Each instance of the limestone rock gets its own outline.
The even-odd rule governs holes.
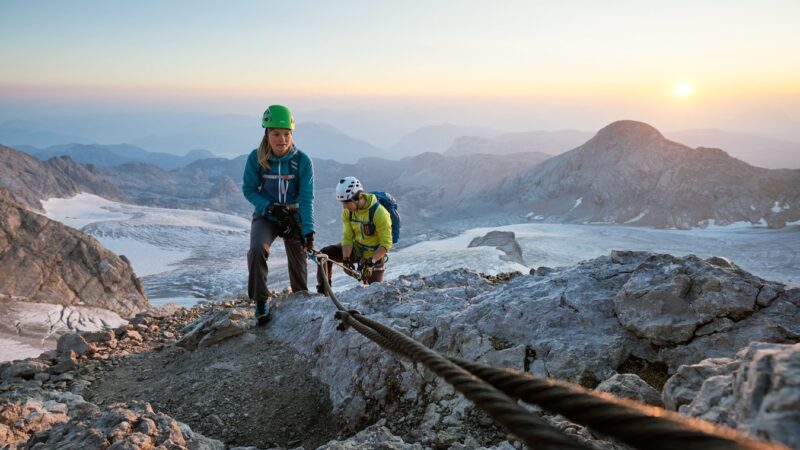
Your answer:
[[[0,443],[9,445],[13,448],[25,443],[31,436],[45,433],[55,425],[66,422],[68,418],[64,411],[56,408],[54,404],[49,404],[27,398],[25,401],[19,402],[0,401]]]
[[[189,350],[193,350],[210,346],[229,338],[243,334],[248,327],[247,321],[249,317],[253,317],[246,310],[234,308],[222,311],[214,311],[201,317],[186,329],[183,336],[176,344]]]
[[[610,393],[618,397],[630,399],[656,406],[663,407],[663,403],[659,392],[635,374],[617,374],[599,384],[596,389],[599,391]]]
[[[677,374],[670,379],[665,388],[664,397],[668,406],[678,406],[681,413],[730,426],[762,438],[781,442],[792,448],[800,448],[800,409],[798,403],[800,396],[800,344],[775,344],[754,342],[739,352],[733,360],[704,361],[694,366],[682,367]],[[700,389],[696,384],[703,378]],[[685,402],[695,393],[689,404]]]
[[[154,448],[160,446],[167,448],[176,448],[221,450],[225,448],[222,443],[192,432],[188,427],[161,413],[155,413],[150,405],[144,402],[134,401],[129,404],[117,403],[103,408],[95,407],[89,408],[74,415],[70,419],[38,433],[28,440],[27,446],[43,450],[62,448],[135,448]]]
[[[0,359],[21,359],[42,354],[43,350],[56,348],[58,339],[66,333],[75,332],[96,332],[110,327],[114,327],[126,322],[118,314],[98,307],[80,306],[69,306],[8,300],[0,300],[0,341],[7,340],[18,342],[16,351],[5,347],[0,354]],[[43,359],[57,359],[57,353],[50,357],[43,357]]]
[[[620,367],[633,358],[664,366],[662,378],[682,365],[714,357],[730,357],[754,338],[780,342],[795,338],[800,320],[800,292],[753,276],[738,269],[721,268],[691,256],[680,258],[643,252],[620,251],[543,275],[520,275],[504,283],[495,283],[483,276],[463,269],[445,272],[429,277],[408,277],[339,293],[338,298],[349,308],[359,310],[362,314],[425,340],[425,344],[442,353],[530,372],[538,376],[560,378],[592,387],[618,373]],[[439,418],[430,422],[432,434],[444,429],[446,420],[458,420],[457,396],[450,387],[404,359],[387,352],[351,329],[344,333],[337,329],[338,321],[332,317],[330,304],[319,296],[302,293],[276,304],[276,317],[267,329],[271,335],[297,349],[302,354],[314,354],[314,374],[328,384],[335,413],[354,423],[374,416],[374,411],[395,408],[399,404],[434,405]],[[645,282],[663,269],[666,273],[682,272],[691,280],[721,279],[720,291],[699,289],[705,284],[693,281],[692,295],[697,313],[710,319],[717,315],[736,317],[735,323],[694,334],[685,342],[662,348],[654,346],[656,337],[629,331],[638,325],[618,317],[615,299],[631,300],[624,310],[633,317],[650,306],[634,302],[633,291],[645,295],[660,285],[649,287]],[[765,307],[753,307],[760,289],[773,289],[777,296]],[[713,301],[720,292],[740,294],[719,306]]]
[[[691,256],[682,259],[666,255],[658,255],[638,266],[614,300],[615,311],[623,326],[656,345],[672,345],[690,340],[697,333],[705,335],[720,331],[721,326],[717,326],[712,330],[697,330],[716,320],[728,320],[724,325],[729,329],[733,326],[729,319],[737,320],[751,314],[756,308],[756,299],[763,284],[762,280],[733,267],[721,267]]]
[[[331,441],[324,445],[320,446],[317,450],[370,450],[378,448],[389,450],[422,450],[425,448],[419,444],[411,444],[407,443],[401,438],[392,434],[382,423],[378,423],[366,428],[351,438],[341,441]]]
[[[68,354],[73,351],[78,357],[88,353],[91,353],[95,351],[95,346],[86,342],[84,338],[79,333],[68,333],[59,338],[57,346],[57,351],[62,355]]]
[[[675,374],[668,379],[663,389],[662,397],[665,407],[669,409],[676,410],[685,405],[689,404],[697,396],[701,389],[705,380],[713,376],[726,376],[731,374],[740,365],[739,361],[735,361],[730,358],[710,358],[694,364],[680,366]]]
[[[84,305],[101,307],[115,312],[124,317],[130,317],[148,306],[144,290],[129,263],[106,249],[94,238],[35,213],[29,211],[14,201],[8,191],[0,189],[0,293],[7,298],[38,303],[51,303],[65,305]]]
[[[515,238],[515,233],[508,231],[498,231],[494,230],[482,236],[472,239],[468,246],[469,248],[473,247],[484,246],[494,247],[506,253],[500,257],[504,260],[516,262],[520,264],[524,264],[521,247]]]

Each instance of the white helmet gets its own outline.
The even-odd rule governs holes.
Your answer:
[[[360,181],[351,175],[340,180],[336,188],[336,199],[339,201],[345,201],[352,200],[357,193],[364,190]]]

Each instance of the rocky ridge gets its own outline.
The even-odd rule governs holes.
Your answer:
[[[148,306],[144,289],[127,260],[114,254],[101,245],[96,239],[26,209],[7,190],[0,188],[0,293],[4,298],[27,302],[96,306],[118,313],[122,317],[131,317]]]
[[[111,200],[128,200],[127,196],[123,195],[118,188],[102,175],[94,166],[78,164],[68,156],[56,157],[43,162],[34,157],[6,146],[0,145],[0,188],[4,188],[14,193],[18,200],[30,209],[42,211],[40,200],[51,198],[69,198],[81,192],[92,193]]]
[[[361,448],[512,449],[521,445],[430,372],[388,353],[353,331],[338,331],[331,302],[316,294],[275,295],[272,322],[265,328],[252,328],[252,307],[242,300],[202,305],[194,308],[140,313],[127,325],[108,332],[64,336],[56,351],[33,359],[0,366],[0,417],[12,417],[0,429],[25,448],[93,437],[104,442],[141,442],[173,448],[293,447],[342,449]],[[412,276],[339,294],[346,306],[405,332],[442,353],[562,379],[656,404],[734,427],[760,437],[796,446],[800,415],[791,403],[800,385],[800,329],[800,291],[752,276],[721,258],[676,257],[639,252],[618,252],[570,267],[532,270],[531,274],[489,277],[461,269],[428,277]],[[622,448],[562,419],[543,413],[541,418],[595,448]],[[252,408],[283,405],[279,392],[290,398],[277,416]],[[656,324],[671,339],[668,345],[649,334],[650,324]],[[642,312],[629,322],[631,311],[676,311],[655,316]],[[677,285],[681,274],[691,280],[691,286]],[[317,420],[331,416],[336,424]],[[173,423],[164,414],[188,424]],[[303,413],[311,405],[321,410]],[[223,442],[203,440],[202,434]]]

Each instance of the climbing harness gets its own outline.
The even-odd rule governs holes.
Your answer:
[[[447,358],[409,337],[342,305],[328,283],[327,264],[319,264],[323,271],[324,290],[337,309],[335,316],[341,322],[338,328],[343,331],[351,327],[377,344],[426,367],[441,377],[471,401],[533,449],[585,449],[591,447],[547,424],[535,414],[519,404],[519,400],[536,405],[547,411],[559,414],[576,423],[640,449],[668,450],[678,448],[682,450],[787,449],[781,445],[756,440],[731,429],[640,403],[589,390],[573,384],[557,380],[537,378],[530,374],[507,369],[502,370],[457,358]]]

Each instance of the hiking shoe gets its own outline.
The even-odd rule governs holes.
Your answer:
[[[265,314],[261,314],[256,316],[257,324],[257,326],[263,326],[267,324],[271,318],[271,312],[269,311]]]
[[[266,303],[267,302],[257,302],[256,307],[255,316],[257,321],[257,325],[261,326],[265,324],[269,321],[270,315],[270,311]]]

